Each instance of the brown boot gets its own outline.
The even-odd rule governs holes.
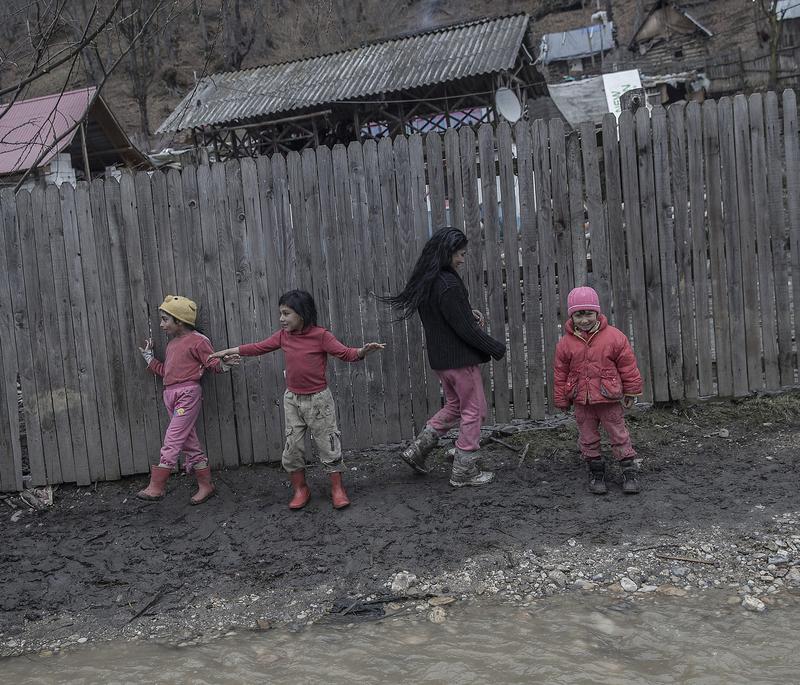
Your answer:
[[[289,508],[295,510],[303,508],[308,502],[310,498],[310,490],[307,485],[305,479],[305,469],[300,469],[290,473],[290,478],[293,490],[293,496],[289,504]]]
[[[166,489],[166,483],[171,473],[170,467],[164,467],[157,465],[151,467],[151,475],[149,485],[144,489],[138,492],[136,497],[143,500],[152,501],[160,500],[164,497]]]
[[[199,469],[195,468],[194,471],[198,486],[198,490],[189,502],[193,505],[198,505],[204,502],[215,494],[215,487],[212,481],[210,467],[207,467]]]
[[[428,469],[425,464],[427,455],[435,448],[439,440],[439,433],[427,425],[423,430],[400,454],[401,458],[418,473],[424,474],[428,473]]]
[[[344,489],[342,482],[342,472],[335,472],[330,474],[331,486],[331,497],[334,509],[339,509],[346,507],[351,503]]]

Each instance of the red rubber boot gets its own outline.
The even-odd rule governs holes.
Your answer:
[[[290,473],[290,478],[293,490],[293,496],[289,504],[289,509],[296,510],[303,508],[308,502],[310,498],[310,490],[307,485],[305,479],[305,469],[300,469]]]
[[[171,473],[171,469],[167,467],[163,467],[156,465],[151,466],[151,475],[149,485],[144,489],[138,492],[136,496],[137,498],[148,501],[155,501],[163,498],[166,491],[166,483]]]
[[[204,502],[215,494],[215,487],[212,482],[210,466],[200,469],[194,468],[194,474],[196,478],[198,486],[198,490],[189,502],[193,505],[198,505]]]
[[[340,509],[349,506],[350,501],[344,489],[342,482],[342,472],[336,472],[334,473],[330,473],[331,487],[331,497],[334,509]]]

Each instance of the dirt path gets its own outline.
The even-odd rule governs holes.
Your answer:
[[[202,507],[188,506],[192,483],[185,477],[171,479],[167,499],[150,505],[133,498],[145,480],[137,478],[85,488],[61,487],[48,511],[26,512],[11,523],[12,511],[4,506],[0,546],[0,656],[99,639],[153,637],[181,643],[261,624],[302,624],[325,613],[334,597],[386,593],[394,574],[405,569],[419,576],[418,591],[470,595],[491,591],[518,601],[591,584],[610,587],[623,575],[639,575],[638,585],[658,577],[675,580],[675,561],[660,557],[694,558],[704,545],[714,563],[687,563],[688,571],[677,575],[689,586],[747,583],[736,571],[736,556],[745,548],[752,550],[750,571],[782,551],[779,544],[759,551],[763,535],[790,540],[778,565],[794,573],[793,512],[800,510],[796,473],[800,432],[800,393],[768,398],[696,404],[636,411],[629,425],[643,460],[643,494],[624,497],[616,483],[604,499],[586,494],[584,472],[576,452],[574,424],[515,434],[508,441],[531,446],[521,466],[518,455],[497,444],[487,448],[487,464],[498,473],[495,484],[482,488],[455,490],[446,483],[448,469],[443,449],[436,453],[434,470],[426,477],[417,476],[389,449],[351,454],[346,482],[354,505],[338,513],[331,510],[321,469],[309,470],[314,499],[303,512],[286,509],[289,493],[284,474],[275,467],[242,468],[217,474],[218,496]]]

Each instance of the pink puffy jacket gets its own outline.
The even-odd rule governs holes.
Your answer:
[[[642,391],[642,381],[634,353],[626,336],[618,329],[609,325],[606,316],[599,314],[600,328],[585,339],[581,333],[576,333],[571,318],[566,323],[566,333],[559,341],[556,348],[554,374],[554,405],[560,409],[566,409],[573,403],[588,404],[617,402],[627,395],[639,395]]]

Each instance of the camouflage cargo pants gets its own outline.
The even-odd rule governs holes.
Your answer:
[[[306,431],[310,431],[316,445],[320,460],[328,473],[344,471],[344,467],[341,450],[340,433],[337,425],[335,405],[330,389],[326,389],[318,393],[306,395],[294,393],[288,390],[284,393],[285,429],[285,444],[281,463],[288,473],[305,468],[305,458],[304,439]]]

